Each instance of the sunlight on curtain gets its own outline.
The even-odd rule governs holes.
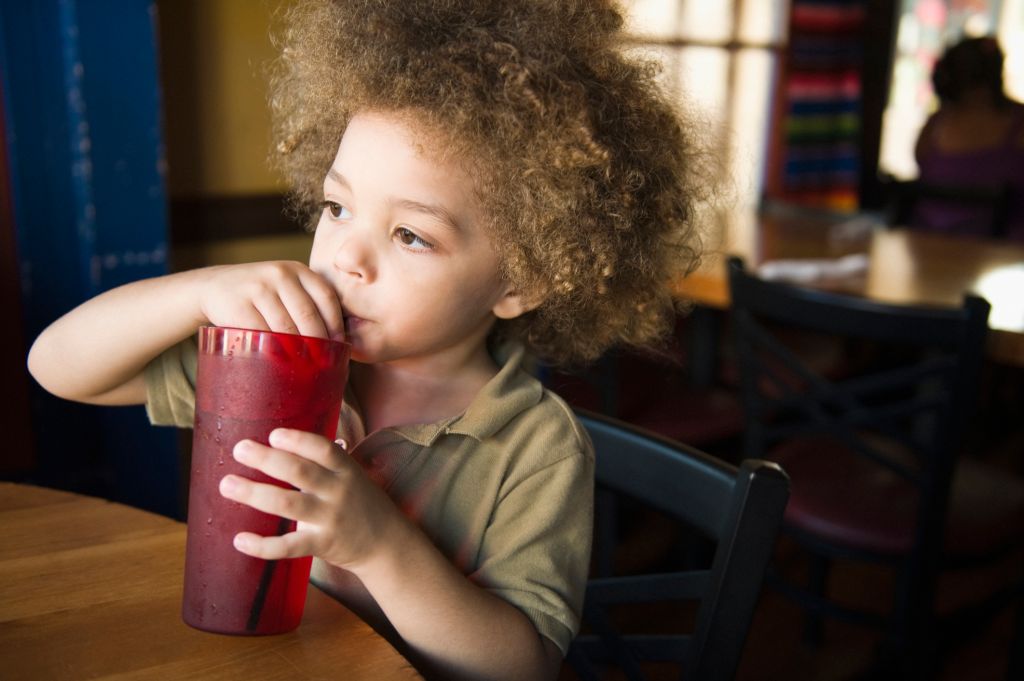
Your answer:
[[[657,59],[663,66],[663,84],[687,109],[696,110],[702,129],[723,160],[726,187],[733,188],[739,205],[756,205],[762,191],[773,81],[776,77],[777,50],[785,40],[787,0],[633,0],[627,3],[627,32],[632,36],[631,45],[646,57]]]
[[[784,0],[747,0],[743,4],[743,10],[740,14],[738,25],[738,40],[758,44],[781,44],[785,42],[787,26],[787,15],[786,10],[789,3]]]
[[[676,76],[676,89],[688,97],[708,119],[708,123],[720,129],[728,124],[727,96],[729,59],[730,55],[720,48],[710,47],[684,47],[679,52],[680,61]]]
[[[732,37],[734,20],[733,15],[734,0],[680,0],[681,9],[679,13],[680,20],[678,37],[691,40],[725,42]]]
[[[732,100],[731,117],[733,122],[729,132],[736,142],[730,147],[730,165],[732,169],[732,178],[738,194],[745,197],[751,204],[755,204],[760,196],[763,183],[763,167],[766,161],[766,149],[770,126],[770,108],[776,58],[769,51],[762,49],[742,49],[737,54],[737,87]]]
[[[1024,101],[1024,0],[1003,0],[1002,10],[997,35],[1006,55],[1004,67],[1004,80],[1007,93],[1012,98],[1018,101]]]

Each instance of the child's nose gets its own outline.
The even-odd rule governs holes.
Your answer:
[[[370,236],[354,224],[349,229],[345,239],[341,241],[335,253],[334,260],[335,268],[341,273],[368,283],[372,282],[375,278],[376,272],[376,265]]]

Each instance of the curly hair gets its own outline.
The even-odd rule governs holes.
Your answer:
[[[621,39],[622,16],[612,0],[318,0],[303,0],[288,10],[278,42],[282,51],[271,72],[271,98],[277,161],[291,183],[295,208],[308,216],[319,212],[323,181],[349,119],[361,109],[410,113],[423,130],[442,131],[447,153],[456,155],[472,167],[476,194],[489,223],[484,226],[501,260],[501,274],[526,300],[541,301],[536,308],[514,320],[497,322],[495,334],[519,339],[540,358],[557,365],[591,361],[613,345],[655,346],[670,326],[675,308],[669,282],[697,266],[701,242],[694,224],[695,210],[710,194],[705,154],[699,148],[682,115],[657,84],[657,65],[625,53]]]

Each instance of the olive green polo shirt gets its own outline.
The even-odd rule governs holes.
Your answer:
[[[591,543],[594,461],[590,440],[565,403],[522,369],[523,351],[518,347],[462,414],[434,423],[385,428],[366,435],[356,400],[347,392],[337,435],[348,442],[350,454],[467,577],[520,609],[543,635],[565,652],[579,625]],[[153,424],[193,426],[196,344],[187,341],[163,353],[147,367],[147,412]],[[315,560],[312,580],[383,631],[389,629],[382,613],[353,575]]]

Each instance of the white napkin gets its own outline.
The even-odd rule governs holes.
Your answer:
[[[763,279],[801,284],[824,280],[843,279],[861,275],[867,271],[869,259],[866,253],[850,254],[837,259],[783,259],[763,262],[757,269],[758,276]]]

